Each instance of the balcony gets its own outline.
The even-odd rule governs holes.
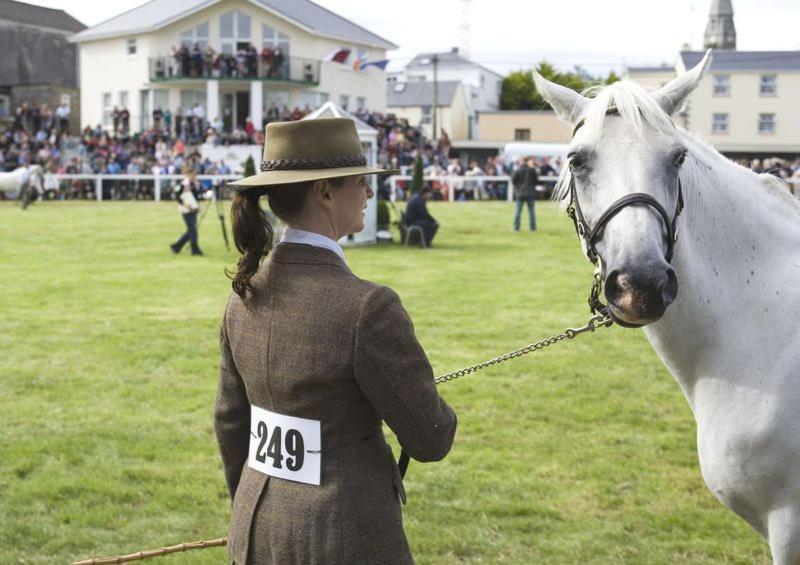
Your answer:
[[[238,57],[231,55],[220,55],[212,62],[200,58],[172,56],[149,58],[149,74],[151,82],[202,81],[206,80],[243,81],[261,80],[266,82],[287,83],[309,86],[317,86],[319,82],[321,61],[317,60],[292,57],[285,58],[281,61],[267,61],[259,57]]]

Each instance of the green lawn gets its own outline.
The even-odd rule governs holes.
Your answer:
[[[227,535],[229,505],[213,432],[212,412],[218,368],[218,325],[230,288],[222,269],[236,258],[224,249],[215,217],[206,217],[199,231],[206,257],[172,256],[167,246],[182,230],[174,204],[69,202],[37,203],[25,212],[7,202],[0,204],[0,415],[0,563],[60,563]],[[769,563],[767,544],[707,492],[697,464],[694,421],[678,388],[639,331],[613,327],[444,385],[441,391],[460,416],[453,452],[440,464],[410,464],[405,524],[412,549],[419,563]],[[432,204],[432,212],[443,224],[434,249],[425,251],[393,245],[346,249],[347,261],[357,275],[394,287],[402,297],[438,375],[504,352],[584,322],[591,267],[582,257],[569,220],[548,203],[538,205],[540,232],[511,232],[512,205],[495,203]],[[218,548],[161,558],[164,563],[226,563],[225,550]]]

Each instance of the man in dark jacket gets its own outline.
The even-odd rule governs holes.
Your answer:
[[[427,209],[426,202],[430,199],[431,193],[431,189],[425,185],[420,191],[409,199],[406,209],[406,226],[418,226],[422,228],[427,246],[430,246],[439,226],[438,222],[431,216]]]
[[[526,162],[521,158],[519,168],[512,174],[512,180],[516,205],[514,220],[514,230],[519,232],[520,226],[520,218],[523,206],[527,203],[529,214],[529,223],[531,232],[536,230],[535,208],[534,210],[536,186],[538,183],[538,174],[532,161]]]

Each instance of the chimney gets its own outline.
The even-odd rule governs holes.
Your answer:
[[[459,48],[457,47],[452,47],[451,49],[451,53],[456,54],[460,53],[459,52]]]

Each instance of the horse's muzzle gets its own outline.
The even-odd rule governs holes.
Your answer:
[[[605,280],[605,295],[614,318],[623,325],[640,326],[654,322],[661,318],[670,304],[675,300],[678,290],[678,282],[674,269],[668,265],[664,265],[658,268],[636,269],[617,269],[610,271]]]

